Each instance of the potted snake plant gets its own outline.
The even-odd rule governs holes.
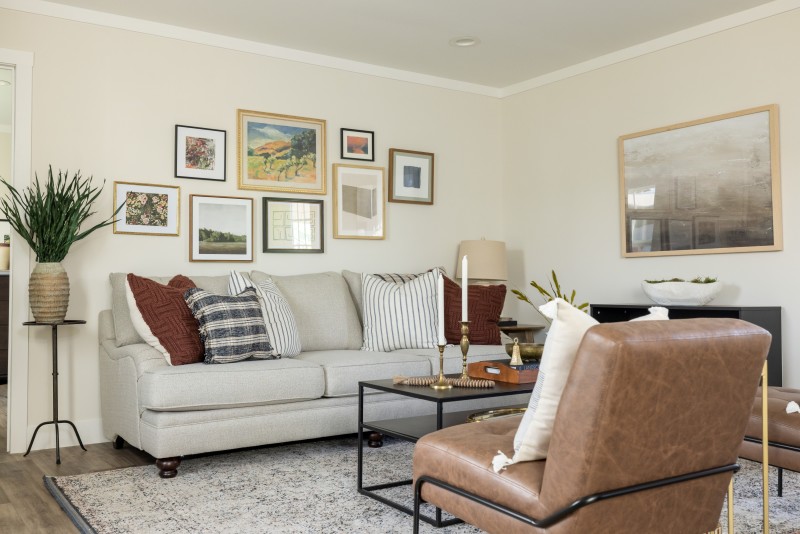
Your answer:
[[[68,171],[60,172],[55,178],[50,165],[47,179],[43,185],[39,183],[38,174],[30,186],[20,191],[1,177],[0,181],[8,189],[8,195],[0,199],[0,210],[11,226],[28,244],[36,255],[37,264],[30,275],[29,286],[29,300],[32,314],[37,322],[52,324],[62,322],[65,318],[69,301],[69,279],[61,263],[72,245],[97,230],[113,223],[122,205],[108,218],[84,230],[80,228],[88,218],[93,215],[92,206],[101,193],[103,186],[92,188],[91,177],[84,179],[78,170],[70,179]]]

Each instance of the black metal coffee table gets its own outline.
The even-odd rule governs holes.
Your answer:
[[[430,387],[418,386],[397,385],[391,379],[366,381],[359,382],[358,436],[359,440],[357,479],[358,492],[413,516],[412,509],[376,493],[374,491],[405,485],[410,485],[412,480],[395,481],[367,486],[363,486],[363,461],[364,431],[369,430],[412,442],[431,432],[446,427],[464,423],[470,414],[475,413],[478,409],[456,412],[444,412],[444,404],[451,402],[505,396],[528,393],[532,391],[534,384],[513,384],[497,382],[493,388],[454,388],[447,390],[436,390]],[[430,415],[365,422],[363,418],[364,410],[364,388],[373,389],[428,401],[436,403],[436,415]],[[436,508],[435,518],[421,516],[422,520],[437,527],[447,526],[461,522],[458,518],[442,522],[441,509]]]

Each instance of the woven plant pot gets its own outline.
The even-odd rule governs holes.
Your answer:
[[[68,276],[61,263],[38,263],[32,272],[29,281],[29,299],[31,311],[36,322],[52,324],[63,322],[66,316],[69,300],[69,281]]]

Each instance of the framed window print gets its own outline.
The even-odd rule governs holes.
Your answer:
[[[226,181],[226,131],[206,128],[202,128],[180,125],[175,126],[175,176],[179,178],[188,178],[221,181]]]
[[[115,208],[123,204],[124,205],[113,225],[113,233],[118,234],[131,234],[173,236],[179,236],[179,216],[180,188],[176,186],[123,182],[114,182],[113,204]]]
[[[190,195],[190,261],[207,261],[248,262],[253,261],[253,198]]]
[[[341,158],[345,159],[369,161],[374,161],[374,132],[370,131],[341,128]]]
[[[384,168],[354,165],[334,164],[333,173],[334,238],[369,239],[385,239]]]
[[[263,252],[313,253],[324,253],[324,213],[322,200],[276,198],[263,198]]]
[[[237,113],[238,133],[237,161],[238,173],[238,187],[242,189],[297,193],[326,194],[325,120],[274,114],[239,109]]]
[[[434,153],[397,149],[390,149],[389,158],[389,202],[421,204],[433,205],[434,169]]]
[[[621,247],[623,257],[775,251],[782,250],[782,228],[777,105],[768,105],[621,136],[618,142],[621,220]]]

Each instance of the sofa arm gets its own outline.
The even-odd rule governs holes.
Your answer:
[[[136,379],[140,378],[144,372],[159,367],[168,366],[163,354],[154,348],[144,343],[138,343],[120,347],[116,347],[113,341],[109,340],[103,340],[100,344],[108,358],[113,361],[128,359],[132,362],[136,371]]]

